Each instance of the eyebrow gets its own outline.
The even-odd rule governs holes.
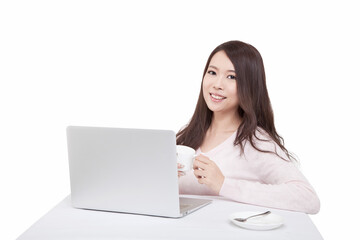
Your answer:
[[[217,70],[219,69],[215,66],[211,65],[208,66],[212,68],[213,68]],[[234,72],[235,74],[235,70],[227,70],[227,72]]]

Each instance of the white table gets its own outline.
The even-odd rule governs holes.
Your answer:
[[[229,215],[235,212],[242,211],[259,211],[270,210],[266,208],[243,204],[227,200],[220,197],[200,196],[189,196],[189,197],[213,199],[212,203],[180,219],[176,219],[108,212],[77,209],[71,207],[71,198],[68,196],[20,236],[18,240],[65,239],[69,240],[76,239],[94,239],[98,240],[107,239],[213,239],[244,239],[248,240],[255,239],[294,240],[299,239],[303,240],[322,239],[320,233],[307,215],[302,213],[271,209],[271,211],[283,217],[285,222],[280,228],[266,231],[258,231],[243,229],[233,224],[229,219]]]

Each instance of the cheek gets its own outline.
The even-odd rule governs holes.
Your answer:
[[[231,96],[231,97],[233,100],[238,102],[238,99],[237,86],[238,85],[234,84],[228,89],[231,89],[231,91],[229,91],[229,93]]]
[[[202,89],[204,94],[208,92],[209,90],[209,86],[210,88],[208,79],[204,78],[203,81],[202,85]]]
[[[206,77],[204,77],[203,82],[203,90],[204,90],[208,89],[209,85],[209,81],[210,82]]]
[[[237,99],[237,92],[236,87],[235,89],[231,91],[231,95],[232,97],[236,97]]]

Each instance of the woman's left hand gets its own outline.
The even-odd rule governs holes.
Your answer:
[[[198,180],[199,184],[204,184],[211,188],[213,190],[214,190],[218,195],[220,191],[224,181],[224,176],[219,168],[216,164],[216,163],[211,160],[207,157],[203,155],[200,155],[195,158],[193,165],[194,173]]]

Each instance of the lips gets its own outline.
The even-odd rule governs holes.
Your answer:
[[[220,102],[225,99],[226,99],[226,97],[219,94],[214,93],[210,93],[211,99],[216,102]]]

